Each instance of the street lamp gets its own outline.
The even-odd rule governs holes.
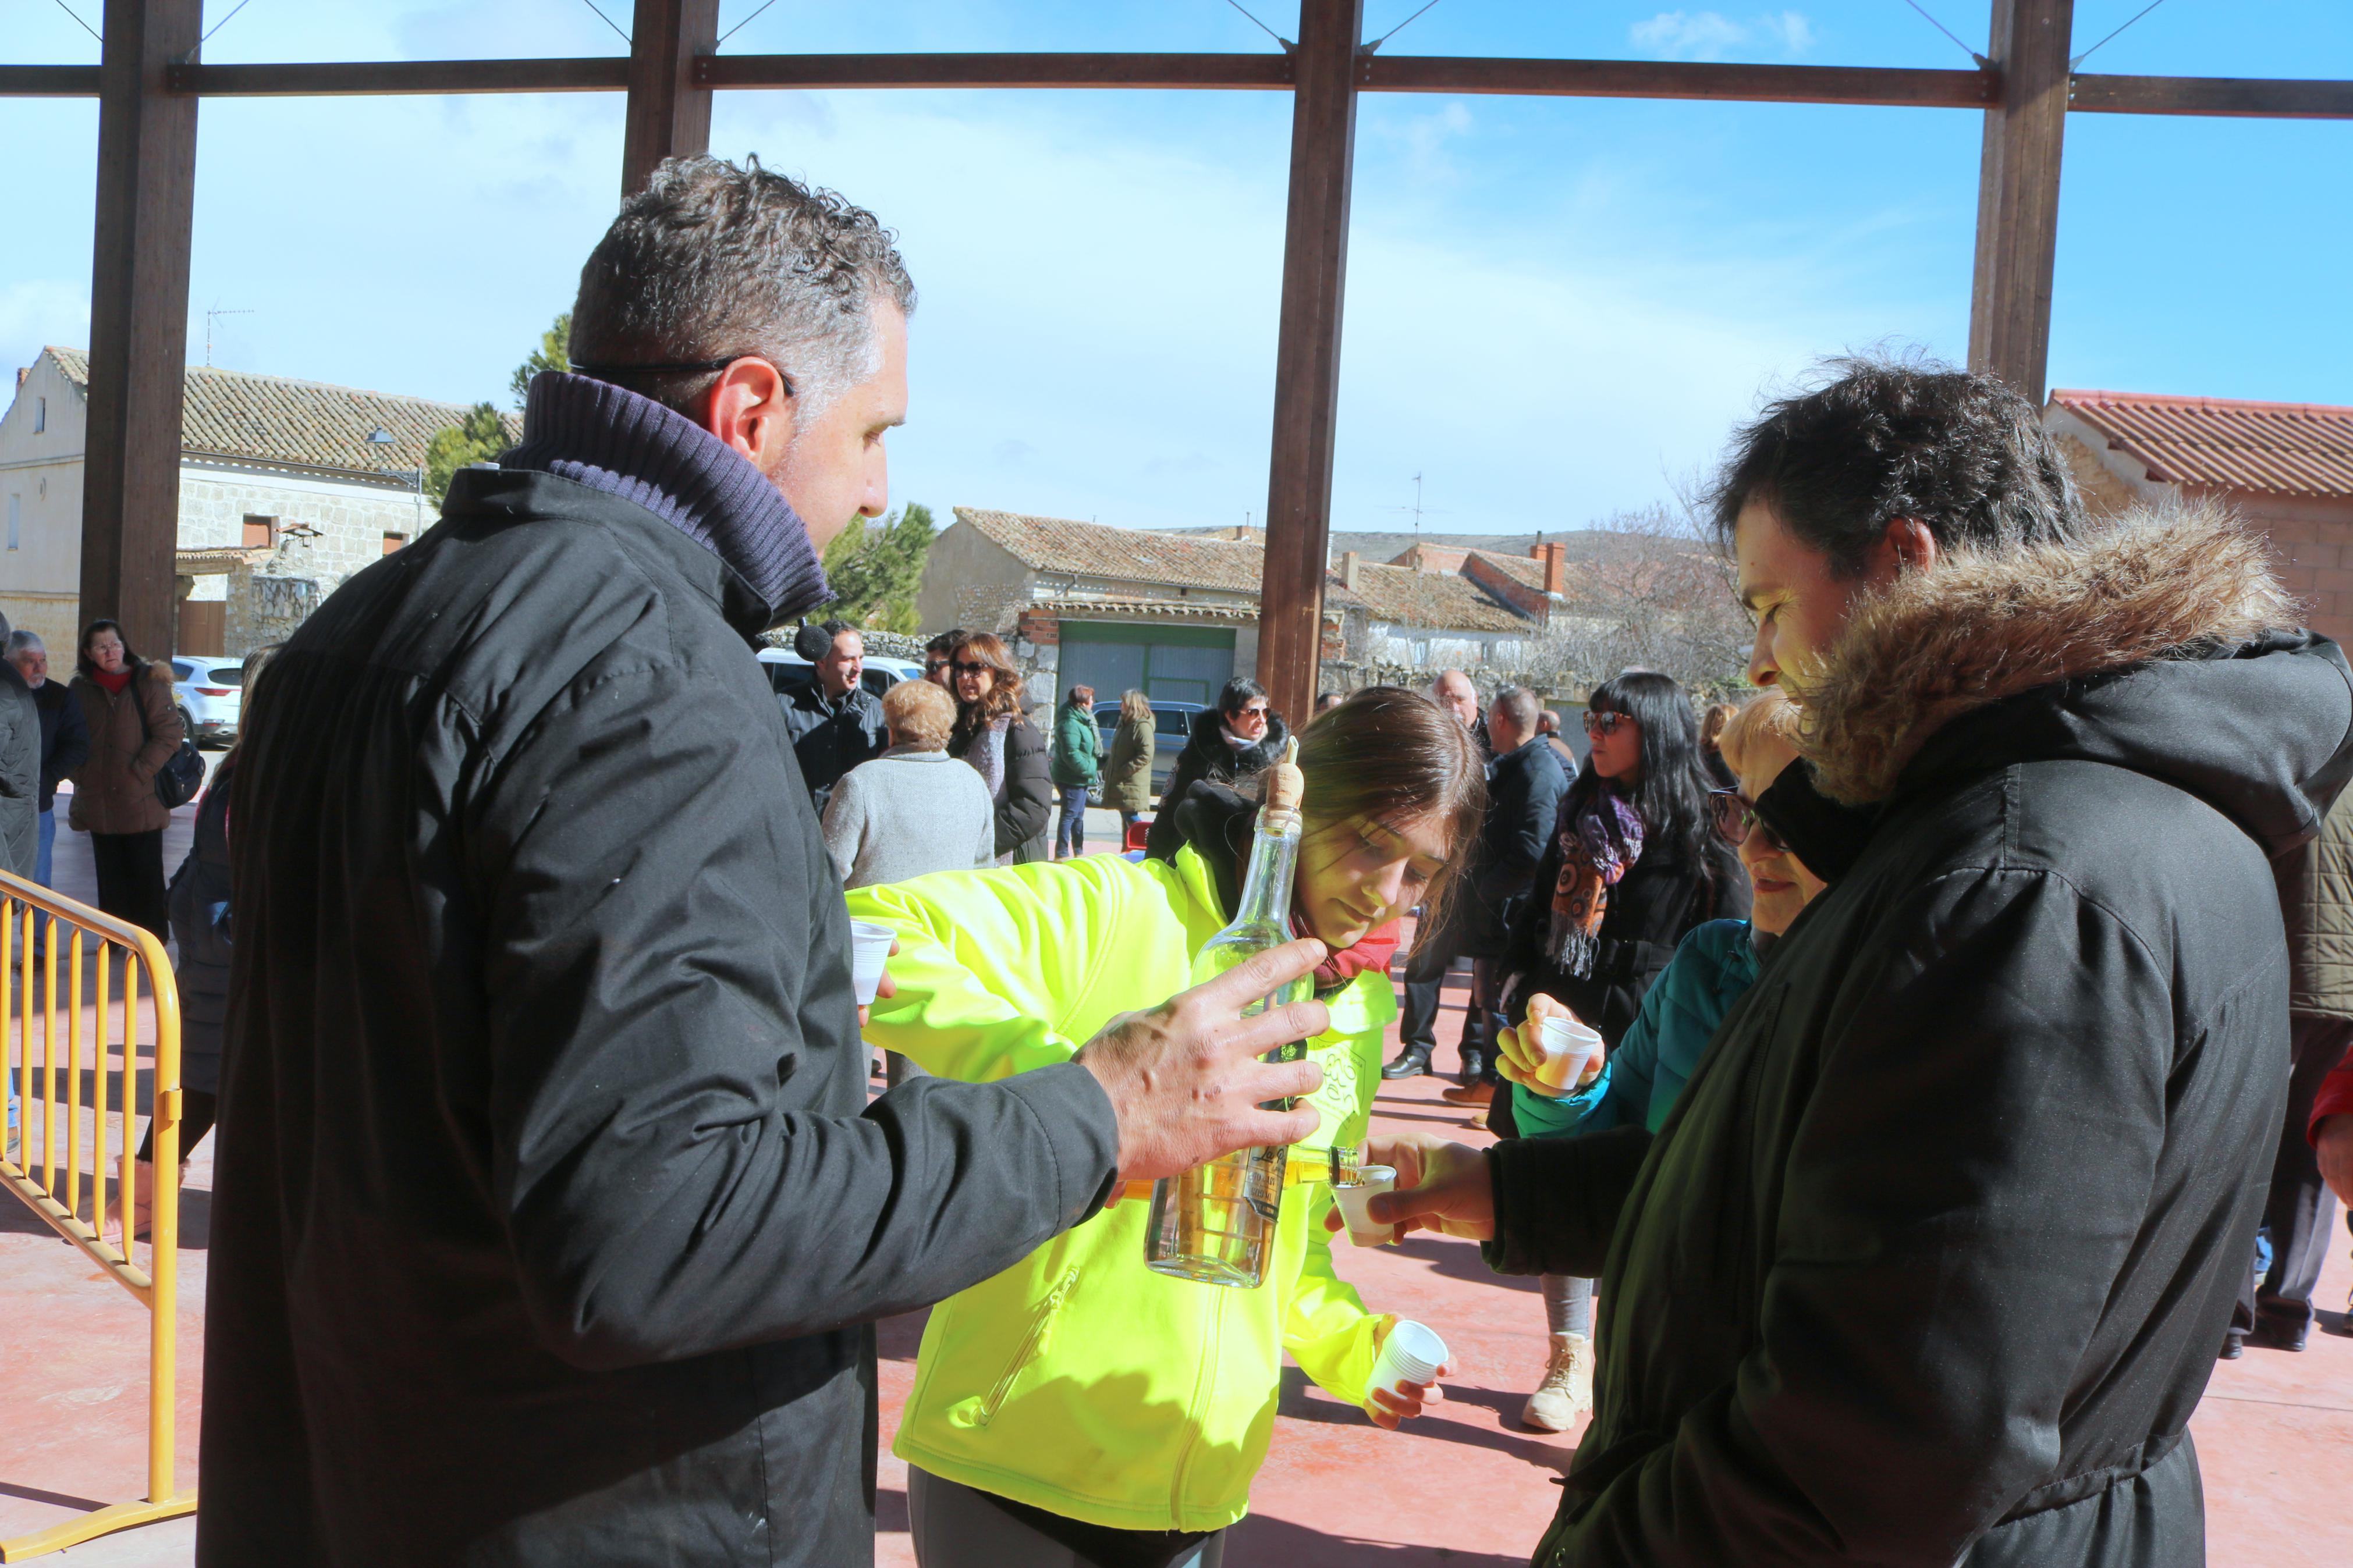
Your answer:
[[[423,498],[426,469],[421,462],[413,471],[415,490],[415,507],[416,520],[412,525],[413,531],[421,531]],[[396,445],[396,438],[385,427],[378,424],[365,439],[371,446],[382,447]],[[382,471],[390,473],[397,471],[387,468]]]

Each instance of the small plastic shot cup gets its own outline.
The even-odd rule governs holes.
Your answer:
[[[875,998],[895,934],[892,928],[876,922],[852,921],[852,975],[857,1005],[869,1006]]]
[[[1536,1075],[1545,1085],[1565,1094],[1575,1090],[1593,1055],[1603,1044],[1598,1033],[1567,1016],[1546,1014],[1535,1032],[1536,1047],[1543,1059]]]
[[[1401,1384],[1430,1384],[1448,1358],[1447,1348],[1439,1335],[1424,1325],[1409,1321],[1399,1321],[1394,1325],[1384,1342],[1367,1383],[1366,1399],[1376,1391],[1385,1391],[1402,1398]]]
[[[1334,1196],[1343,1216],[1352,1245],[1373,1247],[1397,1240],[1395,1225],[1372,1222],[1366,1209],[1372,1194],[1393,1191],[1398,1174],[1394,1167],[1368,1163],[1358,1168],[1359,1182],[1352,1185],[1335,1185]]]

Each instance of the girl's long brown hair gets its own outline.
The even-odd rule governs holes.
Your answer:
[[[976,703],[966,703],[958,698],[958,713],[953,738],[958,748],[994,719],[1008,714],[1020,716],[1021,674],[999,638],[991,633],[970,633],[950,651],[953,660],[986,663],[996,674],[990,691]]]
[[[1342,705],[1314,718],[1301,732],[1298,762],[1306,781],[1303,806],[1310,833],[1360,817],[1393,823],[1437,817],[1445,825],[1448,843],[1445,867],[1422,895],[1424,930],[1439,930],[1455,891],[1458,872],[1480,827],[1488,804],[1484,764],[1473,737],[1461,723],[1422,693],[1393,686],[1376,686],[1357,691]]]

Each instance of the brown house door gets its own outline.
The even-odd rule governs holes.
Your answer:
[[[221,658],[225,653],[227,604],[225,600],[203,601],[185,600],[179,603],[175,653]]]

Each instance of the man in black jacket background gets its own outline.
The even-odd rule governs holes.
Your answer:
[[[1486,713],[1486,731],[1495,754],[1489,767],[1489,804],[1461,905],[1460,951],[1472,959],[1472,1008],[1483,1041],[1489,1040],[1504,976],[1496,971],[1508,945],[1513,914],[1530,889],[1552,836],[1568,778],[1539,727],[1540,703],[1532,690],[1510,686],[1497,692]],[[1442,1098],[1456,1104],[1491,1105],[1497,1082],[1493,1052],[1488,1052],[1478,1079],[1446,1090]],[[1496,1129],[1492,1110],[1489,1126],[1508,1137],[1510,1124]]]
[[[198,1562],[225,1568],[271,1564],[852,1564],[871,1560],[876,1455],[873,1319],[929,1303],[1003,1268],[1105,1203],[1119,1179],[1172,1174],[1226,1150],[1309,1136],[1317,1113],[1255,1109],[1318,1083],[1316,1068],[1250,1059],[1327,1024],[1318,1003],[1239,1020],[1240,1008],[1323,957],[1299,942],[1104,1031],[1070,1063],[987,1086],[925,1079],[869,1101],[843,898],[752,638],[828,597],[818,552],[850,518],[885,506],[884,436],[903,417],[909,278],[871,215],[763,171],[702,158],[667,162],[625,206],[586,267],[573,321],[573,370],[533,380],[520,447],[454,480],[437,527],[343,585],[283,647],[244,735],[232,797],[233,952],[206,1311]]]
[[[2311,837],[2353,763],[2353,675],[2333,643],[2298,631],[2262,538],[2197,510],[2091,525],[2033,406],[1988,376],[1860,362],[1819,390],[1775,405],[1738,439],[1717,502],[1758,627],[1751,679],[1786,686],[1805,712],[1806,757],[1767,790],[1758,815],[1831,882],[1770,952],[1660,1131],[1500,1143],[1486,1155],[1424,1138],[1373,1143],[1420,1187],[1372,1206],[1483,1239],[1503,1271],[1601,1273],[1599,1399],[1539,1564],[1873,1563],[1896,1568],[2192,1568],[2205,1560],[2200,1479],[2188,1429],[2245,1273],[2288,1079],[2287,956],[2270,859]]]
[[[813,677],[779,699],[803,779],[820,818],[834,785],[852,769],[877,756],[889,746],[889,733],[880,700],[861,684],[865,648],[860,633],[839,620],[816,630],[826,646],[813,661]]]

